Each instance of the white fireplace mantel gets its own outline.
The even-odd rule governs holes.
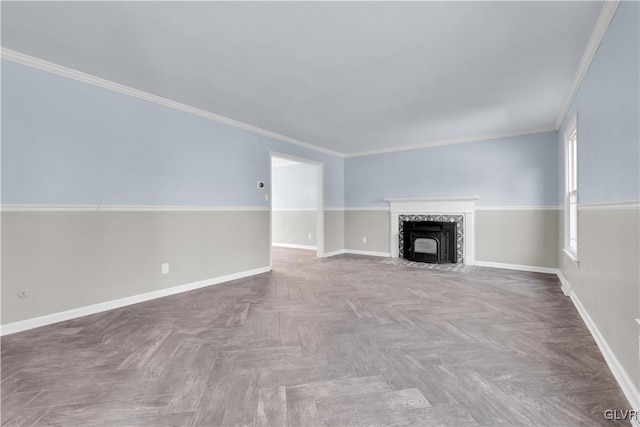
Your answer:
[[[475,262],[475,205],[479,197],[470,196],[472,197],[451,197],[429,198],[388,198],[383,200],[388,201],[390,208],[390,251],[391,257],[399,257],[399,216],[407,214],[426,215],[434,214],[453,215],[463,215],[464,219],[464,263],[472,266]]]

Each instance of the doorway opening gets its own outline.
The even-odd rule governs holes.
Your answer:
[[[285,247],[315,251],[318,257],[322,257],[324,253],[324,211],[323,188],[323,164],[318,162],[273,152],[270,155],[270,204],[271,208],[270,223],[271,230],[270,237],[271,247]],[[273,268],[272,259],[270,263]]]

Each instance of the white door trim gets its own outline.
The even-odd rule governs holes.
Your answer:
[[[294,156],[274,151],[269,151],[269,209],[270,213],[269,230],[270,253],[269,254],[269,265],[273,268],[272,261],[272,214],[273,210],[272,201],[272,158],[277,157],[301,163],[317,166],[317,191],[316,224],[316,244],[318,257],[324,257],[324,243],[325,239],[324,232],[324,163],[304,158]]]

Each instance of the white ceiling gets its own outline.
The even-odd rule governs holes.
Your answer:
[[[576,70],[602,7],[602,2],[2,2],[2,47],[7,48],[328,149],[346,154],[454,139],[552,129],[567,100]]]

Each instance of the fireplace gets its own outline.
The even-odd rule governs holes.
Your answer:
[[[405,221],[403,225],[403,253],[405,258],[414,261],[433,263],[457,263],[457,228],[455,222],[432,221]]]

